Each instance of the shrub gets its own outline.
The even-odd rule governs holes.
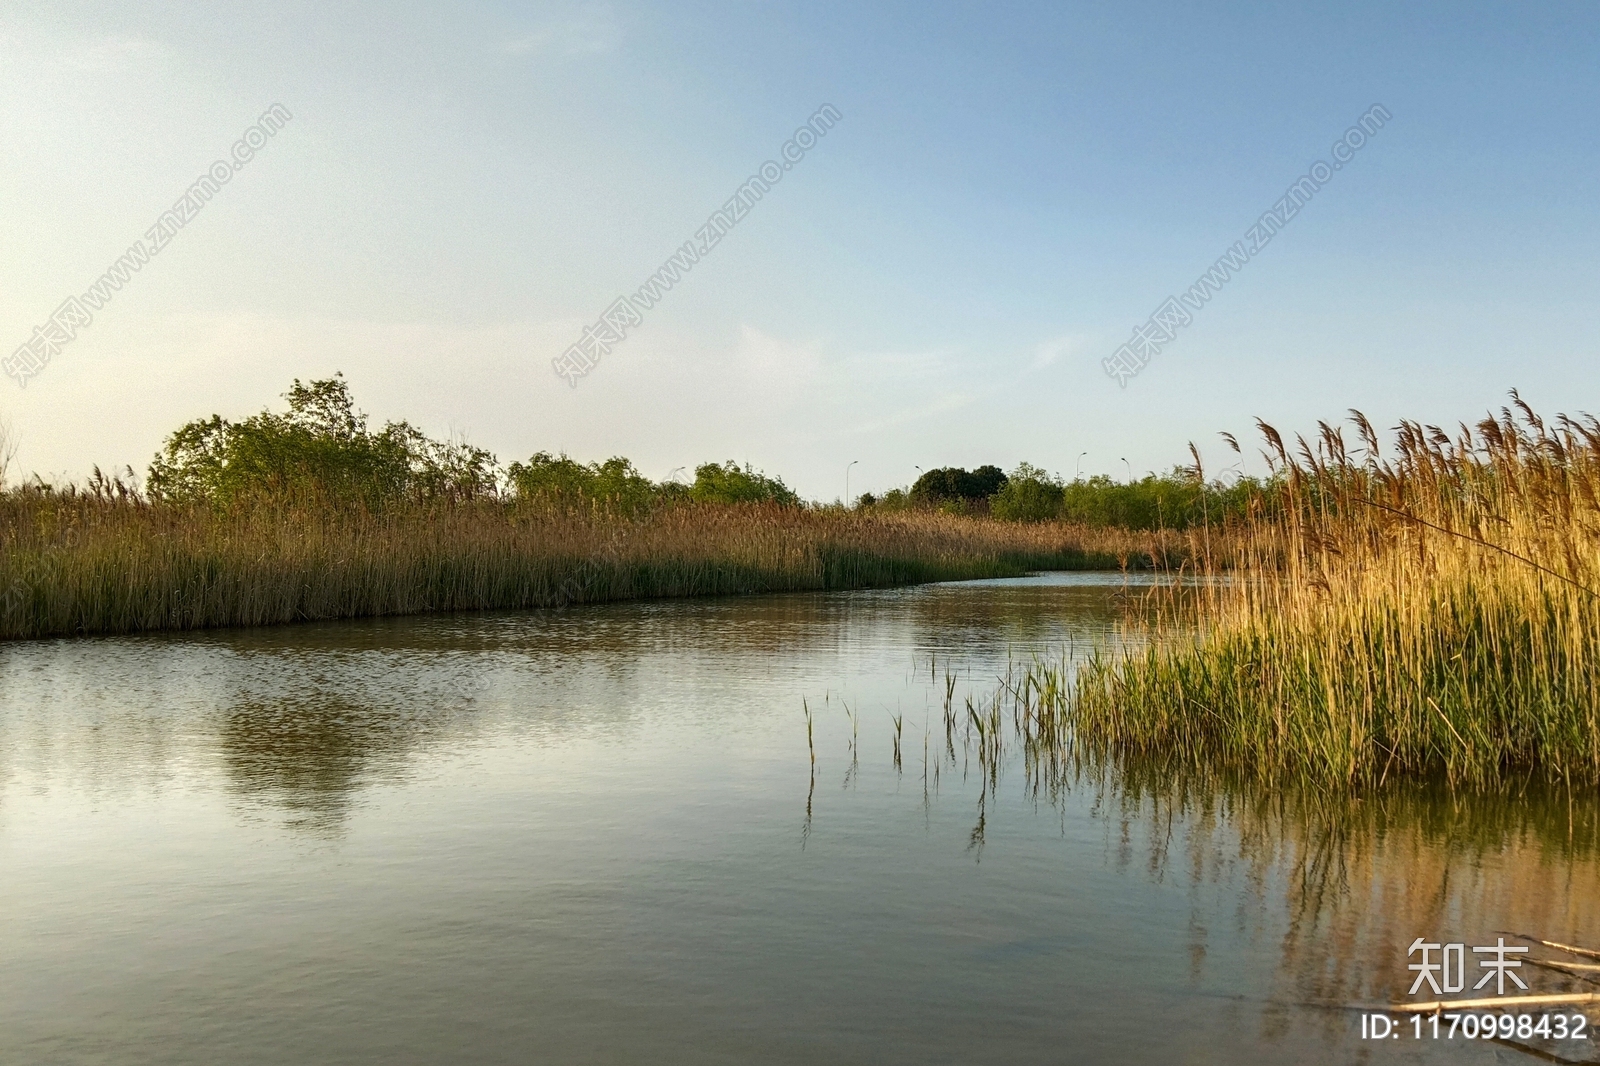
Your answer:
[[[724,464],[709,463],[697,467],[695,481],[689,492],[690,498],[697,502],[736,503],[774,503],[785,506],[799,506],[800,498],[781,479],[769,477],[747,465],[742,468],[734,461],[730,460]]]
[[[1059,479],[1051,477],[1046,471],[1023,462],[1010,474],[1004,486],[990,498],[991,516],[1002,520],[1035,522],[1054,519],[1061,513],[1064,491]]]
[[[997,466],[985,465],[971,471],[961,468],[949,467],[932,469],[922,474],[912,486],[909,494],[920,503],[937,504],[952,502],[972,504],[983,502],[1004,487],[1007,477]]]
[[[614,456],[602,463],[581,464],[563,455],[555,458],[545,451],[531,457],[526,464],[513,462],[507,470],[507,481],[517,498],[563,509],[596,507],[621,514],[637,516],[644,513],[660,500],[678,495],[670,489],[682,490],[682,486],[655,485],[637,471],[629,459]]]
[[[368,429],[366,416],[357,410],[342,375],[304,385],[297,378],[286,396],[290,408],[283,415],[265,411],[235,424],[218,415],[192,421],[171,434],[150,466],[148,486],[153,498],[168,502],[207,502],[225,505],[251,497],[300,498],[375,506],[397,499],[470,499],[494,494],[497,484],[494,457],[484,450],[457,443],[431,440],[406,422],[389,423],[378,433]]]

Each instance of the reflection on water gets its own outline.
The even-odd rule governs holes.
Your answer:
[[[1268,786],[1199,766],[1184,758],[1083,752],[1036,691],[1027,672],[1008,668],[986,692],[929,666],[944,695],[932,780],[944,770],[978,782],[967,849],[981,859],[990,806],[1003,776],[1021,770],[1021,795],[1067,817],[1084,803],[1107,825],[1118,869],[1186,883],[1194,906],[1187,936],[1191,978],[1200,978],[1208,952],[1207,916],[1217,892],[1237,900],[1232,935],[1271,936],[1278,942],[1277,995],[1264,1004],[1262,1036],[1280,1039],[1305,1022],[1305,1008],[1323,1007],[1320,1029],[1335,1041],[1347,1030],[1350,1006],[1406,1002],[1414,978],[1408,947],[1416,940],[1490,946],[1504,939],[1529,950],[1517,990],[1533,995],[1594,994],[1600,985],[1600,845],[1600,795],[1594,789],[1516,779],[1493,791],[1459,789],[1443,781],[1399,781],[1359,793],[1303,787]],[[1501,1044],[1539,1057],[1569,1047],[1535,1039]],[[1544,950],[1557,944],[1588,946],[1586,953]],[[1480,979],[1472,958],[1467,986]]]
[[[1406,969],[1406,949],[1415,939],[1493,945],[1500,934],[1531,934],[1550,941],[1595,945],[1600,939],[1600,809],[1593,794],[1540,783],[1514,784],[1499,794],[1463,793],[1439,784],[1398,783],[1362,797],[1263,790],[1169,768],[1123,764],[1098,775],[1099,795],[1124,829],[1136,822],[1170,828],[1150,838],[1148,868],[1158,877],[1181,865],[1189,882],[1211,886],[1247,884],[1285,916],[1280,969],[1287,1002],[1337,1004],[1402,1002],[1415,975]],[[1540,993],[1595,991],[1594,980],[1545,970],[1522,975]],[[1268,1014],[1277,1030],[1293,1023],[1286,1003]],[[1554,951],[1534,951],[1533,958],[1556,956]],[[1180,840],[1170,827],[1185,827]]]
[[[1506,929],[1578,944],[1600,942],[1600,806],[1595,796],[1527,785],[1476,798],[1410,784],[1358,799],[1263,791],[1189,766],[1085,762],[1065,737],[1018,717],[1007,664],[1105,642],[1140,590],[1117,575],[1051,575],[895,591],[665,603],[0,646],[0,1062],[1055,1062],[1156,1062],[1343,1061],[1366,1055],[1352,1014],[1325,1006],[1405,998],[1406,948],[1416,937],[1484,944]],[[1495,1047],[1386,1046],[1395,1060],[1491,1061]],[[1579,986],[1581,978],[1542,970],[1529,981],[1541,992]]]
[[[309,826],[325,831],[336,829],[356,791],[369,782],[373,766],[424,742],[433,722],[408,716],[393,708],[358,704],[337,698],[318,697],[306,699],[257,702],[243,700],[226,712],[218,737],[226,768],[241,793],[272,798]]]

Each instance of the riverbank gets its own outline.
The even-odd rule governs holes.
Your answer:
[[[278,624],[303,621],[464,610],[542,608],[592,602],[818,589],[846,589],[1017,575],[1033,570],[1141,568],[1180,561],[1189,553],[1183,534],[1089,529],[1056,523],[1020,524],[932,512],[889,514],[773,505],[683,503],[632,518],[601,510],[567,510],[514,501],[486,500],[367,509],[268,505],[219,508],[156,503],[131,493],[21,490],[0,497],[0,639]]]

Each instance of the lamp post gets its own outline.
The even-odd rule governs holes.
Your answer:
[[[1131,473],[1131,465],[1125,457],[1120,458],[1125,464],[1127,471],[1128,483],[1131,484],[1133,479]]]
[[[850,468],[857,464],[860,460],[855,460],[847,464],[845,475],[845,505],[848,509],[850,503],[849,482]]]
[[[1090,453],[1086,451],[1079,453],[1075,467],[1075,472],[1074,481],[1079,480],[1081,473],[1081,459]]]

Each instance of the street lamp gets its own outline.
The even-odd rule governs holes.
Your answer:
[[[1126,458],[1122,456],[1121,460],[1126,464],[1128,483],[1132,484],[1131,465]]]
[[[1081,461],[1083,457],[1090,453],[1086,451],[1079,453],[1075,467],[1075,474],[1074,481],[1079,480],[1081,473]]]
[[[850,504],[849,481],[850,468],[857,464],[860,460],[855,460],[847,464],[845,475],[845,504],[848,509]]]

